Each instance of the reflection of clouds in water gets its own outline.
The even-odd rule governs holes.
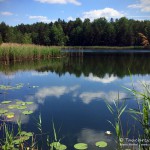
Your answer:
[[[80,142],[82,142],[88,144],[89,148],[90,149],[95,150],[99,149],[95,147],[95,143],[99,141],[104,141],[108,143],[108,145],[112,146],[110,147],[115,146],[113,138],[113,136],[108,136],[104,134],[106,133],[97,131],[90,129],[84,129],[79,133],[77,141]]]
[[[32,71],[31,76],[47,76],[48,74],[48,72],[41,72],[43,73],[39,72],[33,72]]]
[[[80,86],[78,85],[73,86],[69,87],[65,86],[54,86],[47,88],[42,88],[39,90],[38,90],[37,94],[36,92],[34,97],[32,96],[29,97],[30,100],[37,99],[37,100],[39,103],[43,103],[45,98],[49,96],[53,96],[58,98],[63,95],[68,93],[76,91]]]
[[[135,81],[132,83],[133,82],[125,83],[125,87],[128,88],[132,90],[134,87],[134,91],[135,90],[144,94],[146,91],[146,89],[149,89],[150,91],[150,80],[148,79],[149,80],[144,79],[137,81]],[[139,98],[140,98],[140,95],[137,94],[136,96]]]
[[[96,77],[98,76],[93,76],[92,72],[91,74],[90,72],[89,77],[86,77],[84,78],[90,81],[98,82],[105,83],[109,83],[113,82],[118,79],[118,78],[113,75],[113,73],[110,77],[107,73],[103,78]]]
[[[109,102],[113,102],[113,100],[117,100],[118,98],[118,93],[119,95],[119,99],[122,99],[127,98],[127,94],[123,92],[119,92],[119,93],[115,91],[105,92],[101,92],[102,91],[98,92],[84,92],[79,95],[80,98],[82,99],[83,103],[88,104],[94,100],[99,99],[103,99],[108,101]]]

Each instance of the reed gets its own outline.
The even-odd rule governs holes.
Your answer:
[[[21,44],[7,43],[3,43],[0,47],[0,60],[3,61],[9,62],[12,61],[17,61],[30,60],[41,59],[45,59],[57,57],[61,57],[61,51],[60,47],[57,47],[39,46],[31,44]]]

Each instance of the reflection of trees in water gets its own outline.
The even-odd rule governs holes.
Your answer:
[[[60,75],[62,75],[69,71],[70,74],[74,74],[78,77],[83,74],[88,77],[91,72],[94,76],[103,77],[107,74],[112,75],[112,74],[119,77],[124,77],[125,75],[129,75],[129,71],[127,70],[130,70],[132,74],[142,74],[142,75],[150,73],[150,54],[148,53],[135,53],[126,54],[124,53],[115,53],[117,54],[112,53],[94,54],[90,53],[88,54],[84,54],[84,56],[76,57],[73,56],[71,57],[62,58],[58,59],[54,59],[39,61],[18,62],[13,63],[9,65],[3,65],[1,62],[0,69],[0,70],[6,74],[7,74],[18,71],[19,70],[35,70],[39,72],[43,72],[48,71],[55,72]]]

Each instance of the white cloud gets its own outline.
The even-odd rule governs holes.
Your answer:
[[[44,99],[49,96],[53,96],[59,98],[61,96],[70,92],[76,91],[79,87],[80,86],[76,85],[71,87],[61,86],[55,86],[48,88],[43,88],[38,91],[35,95],[35,99],[37,99],[39,103],[43,103]]]
[[[70,16],[66,19],[69,21],[74,21],[76,19],[74,18],[71,16]]]
[[[12,16],[13,14],[14,13],[10,12],[4,11],[6,12],[1,12],[1,15],[6,16]]]
[[[150,0],[139,0],[139,3],[130,5],[129,4],[128,8],[137,8],[141,10],[143,12],[150,12]]]
[[[29,19],[33,19],[39,22],[43,22],[47,23],[51,22],[55,22],[55,20],[51,20],[47,18],[49,17],[43,16],[29,16]]]
[[[48,74],[48,72],[41,72],[43,73],[37,72],[33,72],[32,71],[31,76],[47,76]]]
[[[34,1],[38,1],[42,3],[56,4],[64,4],[71,3],[75,5],[79,5],[78,6],[82,4],[76,0],[36,0]]]
[[[84,78],[90,81],[98,82],[105,83],[109,83],[113,82],[118,79],[118,78],[113,75],[109,76],[107,73],[103,78],[96,77],[98,76],[93,76],[92,72],[91,74],[90,72],[89,77],[86,77]]]
[[[95,100],[102,100],[100,99],[106,100],[111,103],[112,102],[114,101],[112,100],[117,100],[118,98],[118,92],[114,91],[106,92],[99,91],[101,92],[84,92],[79,95],[79,96],[83,102],[83,103],[88,104]],[[119,99],[123,99],[127,97],[127,94],[123,92],[119,92]]]
[[[105,17],[106,19],[113,18],[119,18],[124,16],[124,14],[112,8],[103,8],[105,9],[93,10],[85,12],[83,12],[83,14],[82,19],[85,20],[83,19],[88,18],[93,21],[93,20],[101,17]]]

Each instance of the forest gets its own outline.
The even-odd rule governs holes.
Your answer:
[[[137,33],[143,33],[150,41],[150,20],[141,20],[143,21],[130,19],[123,17],[119,19],[115,19],[111,18],[109,21],[105,18],[100,18],[93,21],[88,20],[90,19],[81,20],[80,18],[76,18],[76,20],[67,22],[63,20],[59,19],[55,22],[47,23],[38,22],[33,24],[21,24],[13,27],[8,25],[4,22],[0,22],[0,43],[4,42],[5,43],[12,43],[33,44],[49,46],[77,46],[141,46],[141,39]]]

